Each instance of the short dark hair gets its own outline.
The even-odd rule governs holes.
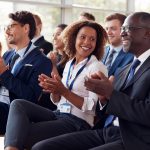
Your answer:
[[[139,20],[140,20],[143,25],[144,23],[146,27],[150,27],[150,13],[144,12],[136,12],[132,14],[131,15],[137,18],[139,18]]]
[[[10,13],[9,16],[9,18],[15,21],[16,21],[22,25],[29,24],[30,29],[29,34],[30,35],[28,35],[31,40],[33,37],[34,37],[36,29],[35,21],[32,13],[31,13],[27,11],[18,11],[14,13]]]
[[[95,16],[92,14],[88,12],[81,12],[80,16],[84,16],[85,17],[89,20],[95,21]]]
[[[118,13],[114,13],[110,15],[109,15],[105,18],[105,22],[110,21],[115,19],[119,20],[121,25],[123,24],[125,19],[126,19],[126,16],[124,14]]]
[[[65,24],[58,24],[57,27],[62,29],[63,30],[69,25]]]

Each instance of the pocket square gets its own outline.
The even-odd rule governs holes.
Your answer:
[[[34,66],[31,64],[26,64],[23,66]]]

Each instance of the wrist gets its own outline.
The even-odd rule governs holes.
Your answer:
[[[0,74],[3,74],[7,69],[8,71],[8,67],[6,66],[0,69]]]

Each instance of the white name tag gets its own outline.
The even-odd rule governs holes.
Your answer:
[[[66,113],[70,113],[71,111],[71,105],[68,103],[63,103],[63,105],[62,103],[58,109],[61,111],[59,112]]]
[[[3,85],[0,89],[0,95],[9,97],[9,92]]]

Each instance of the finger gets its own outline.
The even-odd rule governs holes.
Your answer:
[[[57,81],[61,81],[61,77],[58,75],[54,75],[54,79]]]
[[[91,78],[96,79],[100,79],[97,73],[95,73],[91,75]]]
[[[103,74],[105,73],[99,72],[98,71],[98,75],[101,80],[107,80],[108,78]]]
[[[113,77],[115,76],[110,76],[109,79],[110,82],[113,83],[115,78]]]

